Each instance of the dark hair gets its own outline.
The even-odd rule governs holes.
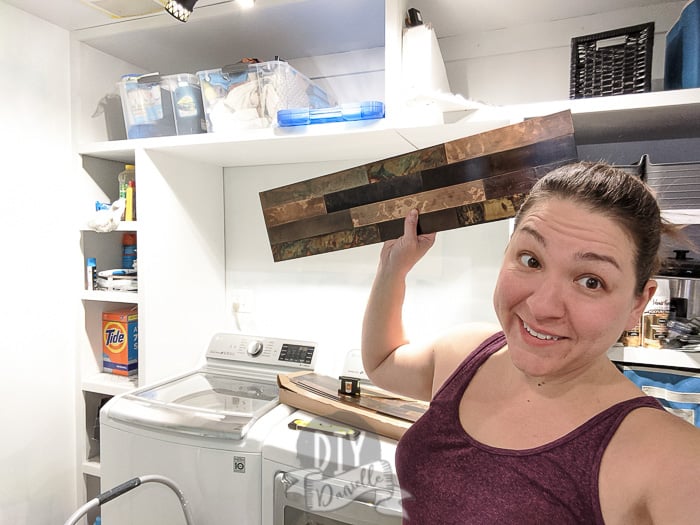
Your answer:
[[[516,228],[521,219],[538,203],[551,198],[567,199],[583,205],[593,211],[602,213],[618,223],[629,235],[635,247],[636,283],[636,293],[641,293],[646,283],[658,270],[660,266],[659,248],[662,234],[673,232],[673,227],[662,220],[660,211],[656,198],[650,189],[638,176],[604,163],[581,162],[560,167],[547,174],[535,184],[515,217]]]

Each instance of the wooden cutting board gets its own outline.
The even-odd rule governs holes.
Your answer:
[[[428,409],[429,403],[394,395],[388,392],[369,385],[360,385],[360,396],[350,396],[337,393],[340,386],[339,379],[306,371],[278,375],[278,383],[280,387],[280,402],[317,415],[330,418],[353,426],[398,440],[403,434]]]
[[[321,375],[314,373],[306,372],[302,374],[290,377],[291,382],[304,390],[351,407],[414,422],[423,414],[428,407],[427,403],[395,395],[385,391],[365,385],[361,385],[361,393],[357,396],[351,396],[338,393],[339,385],[339,380],[332,377]]]
[[[403,219],[411,208],[416,208],[420,211],[419,232],[427,233],[469,226],[513,217],[536,181],[551,169],[577,160],[572,117],[569,110],[549,116],[533,118],[523,122],[296,183],[261,192],[260,200],[274,261],[286,260],[381,242],[399,237],[403,232]]]

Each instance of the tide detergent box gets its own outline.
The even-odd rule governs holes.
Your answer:
[[[138,368],[138,313],[136,307],[114,311],[103,312],[102,317],[103,361],[103,372],[126,376],[136,375]]]

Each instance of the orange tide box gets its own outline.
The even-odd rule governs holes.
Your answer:
[[[138,370],[138,313],[136,308],[106,312],[102,313],[103,365],[103,372],[126,376],[130,376],[136,374]]]

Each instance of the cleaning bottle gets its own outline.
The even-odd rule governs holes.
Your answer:
[[[119,198],[122,199],[127,200],[127,192],[130,182],[135,183],[135,166],[133,165],[127,164],[122,172],[118,175],[119,191]],[[132,219],[127,219],[128,211],[126,206],[122,215],[121,220],[135,220],[135,214],[133,208],[131,212]],[[132,192],[132,209],[135,196]]]
[[[135,266],[137,258],[137,242],[135,233],[124,233],[122,239],[122,268],[127,269],[135,269]]]
[[[124,221],[132,221],[136,220],[135,205],[135,180],[129,180],[128,185],[126,189],[126,198],[125,217]]]

